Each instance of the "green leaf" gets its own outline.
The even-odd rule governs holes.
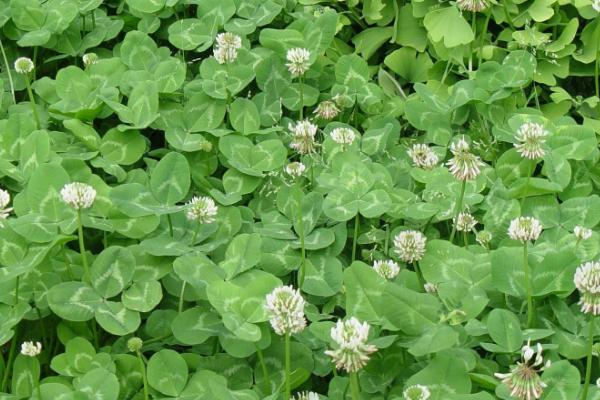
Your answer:
[[[242,98],[238,98],[230,105],[229,114],[230,122],[234,129],[245,135],[256,132],[260,127],[260,118],[258,110],[255,104],[250,100]]]
[[[119,396],[119,383],[117,377],[112,373],[102,368],[96,368],[87,373],[79,379],[74,381],[74,387],[80,392],[85,393],[92,398],[107,400],[117,400]]]
[[[161,159],[152,171],[150,178],[150,187],[156,199],[161,203],[165,205],[171,205],[184,199],[187,195],[190,188],[190,172],[187,159],[181,154],[174,152],[170,152]]]
[[[111,162],[122,165],[131,165],[140,159],[146,150],[146,142],[144,138],[139,132],[134,130],[126,131],[120,131],[116,129],[110,129],[103,137],[100,147],[100,151],[103,156],[104,157]]]
[[[163,349],[153,355],[148,361],[147,370],[148,384],[154,389],[167,396],[178,396],[184,388],[188,379],[188,367],[183,357],[173,350]]]
[[[91,280],[94,287],[98,293],[105,298],[110,298],[117,295],[130,283],[133,276],[135,265],[135,260],[129,249],[118,246],[111,246],[101,252],[94,261],[90,268]]]
[[[444,47],[450,48],[471,43],[474,39],[474,34],[469,25],[455,6],[451,6],[430,11],[425,17],[423,21],[424,25],[433,41],[439,42],[443,40]],[[447,28],[452,26],[452,30]]]
[[[380,312],[387,322],[383,325],[390,329],[399,330],[409,335],[419,336],[436,325],[439,319],[439,314],[441,307],[438,299],[428,294],[419,293],[398,285],[392,284],[387,284],[380,300],[381,307]]]
[[[98,323],[103,329],[111,334],[121,336],[135,332],[138,328],[141,322],[139,313],[128,309],[120,302],[104,301],[100,305],[95,311],[95,318]]]
[[[225,255],[225,260],[219,265],[226,273],[226,279],[230,279],[254,267],[260,260],[261,239],[259,234],[240,234],[233,239],[227,248]]]
[[[70,321],[86,321],[93,318],[96,309],[100,306],[102,299],[92,288],[81,282],[64,282],[52,287],[48,293],[48,303],[53,312],[63,319]]]
[[[507,310],[501,309],[493,309],[488,316],[487,325],[488,333],[493,340],[507,352],[510,353],[517,351],[521,346],[523,341],[523,335],[520,326],[519,318],[513,313]]]

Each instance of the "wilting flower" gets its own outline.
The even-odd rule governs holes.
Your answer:
[[[413,230],[406,230],[397,234],[394,239],[395,251],[404,262],[411,262],[419,261],[423,256],[425,252],[426,241],[427,239],[421,232]]]
[[[27,356],[31,357],[35,357],[41,353],[42,347],[41,343],[39,342],[38,342],[27,341],[22,343],[21,348],[21,354]]]
[[[489,7],[489,0],[457,0],[456,4],[458,8],[464,11],[475,12],[479,12],[483,11]]]
[[[600,0],[592,0],[592,8],[596,11],[600,13]]]
[[[303,163],[299,162],[292,162],[285,166],[285,172],[289,175],[294,177],[298,177],[302,175],[306,169],[306,167]]]
[[[537,240],[540,235],[542,230],[542,226],[539,220],[532,217],[519,217],[512,220],[509,226],[508,234],[511,239],[516,240],[523,242],[529,241],[533,241]]]
[[[303,48],[293,48],[288,50],[286,56],[288,63],[286,63],[287,68],[293,76],[302,76],[310,67],[309,58],[310,60],[310,50]]]
[[[438,288],[436,284],[430,283],[428,282],[424,284],[424,290],[428,293],[432,294],[437,293]]]
[[[392,260],[376,260],[373,265],[373,269],[381,276],[386,279],[390,280],[394,278],[399,274],[400,268],[397,263]]]
[[[530,122],[526,122],[519,128],[515,136],[515,138],[520,142],[514,145],[518,152],[522,157],[533,160],[544,156],[545,152],[543,148],[547,134],[547,132],[541,124]]]
[[[467,212],[461,212],[453,219],[454,225],[457,231],[468,232],[472,230],[476,225],[478,221],[471,214]]]
[[[335,102],[330,100],[325,100],[320,103],[316,108],[313,113],[322,119],[329,120],[334,118],[338,115],[340,111]]]
[[[480,231],[476,234],[476,240],[481,246],[486,247],[488,246],[491,241],[493,236],[492,236],[491,232],[484,230]]]
[[[465,141],[463,136],[459,141],[451,144],[450,150],[454,157],[448,161],[447,164],[452,175],[457,179],[463,181],[475,179],[480,173],[480,169],[484,164],[478,157],[471,153],[469,144]]]
[[[306,320],[304,314],[304,310],[305,302],[299,291],[290,286],[283,286],[275,288],[266,298],[266,308],[270,315],[270,323],[276,333],[279,335],[293,334],[301,332],[306,327]]]
[[[34,69],[34,65],[31,59],[30,59],[26,57],[21,57],[16,60],[14,64],[14,68],[17,73],[24,74],[30,73]]]
[[[331,337],[337,345],[337,349],[325,351],[325,354],[330,356],[335,364],[337,369],[345,369],[348,373],[356,372],[365,366],[370,358],[370,354],[377,350],[376,346],[367,344],[368,336],[370,327],[367,322],[362,323],[354,317],[344,321],[339,320],[336,325],[331,330]]]
[[[427,400],[430,398],[431,394],[427,386],[416,384],[418,385],[413,385],[406,388],[403,393],[404,400]]]
[[[92,186],[79,182],[74,182],[65,185],[61,190],[62,200],[71,207],[76,210],[89,208],[92,206],[96,196],[96,191]]]
[[[590,313],[594,315],[600,315],[600,261],[590,261],[579,266],[576,270],[574,278],[575,285],[580,293],[580,300],[578,304],[581,306],[581,311],[585,313]]]
[[[85,66],[87,66],[92,65],[97,63],[99,59],[97,54],[95,53],[88,53],[83,55],[82,60]]]
[[[575,226],[574,231],[574,235],[576,236],[577,240],[585,240],[589,239],[592,235],[592,231],[591,229],[580,226]]]
[[[344,145],[348,145],[352,144],[356,136],[353,130],[349,128],[342,127],[336,128],[331,131],[330,135],[333,141],[339,144]]]
[[[187,208],[186,216],[188,220],[195,221],[199,223],[206,224],[211,223],[215,221],[215,217],[218,211],[218,208],[212,198],[204,196],[195,196],[186,204]]]
[[[313,152],[316,146],[315,137],[318,127],[307,120],[301,120],[303,121],[298,121],[294,124],[290,123],[288,127],[292,134],[292,140],[289,146],[300,154],[308,154]]]
[[[436,153],[432,151],[428,145],[424,144],[414,144],[407,152],[410,157],[411,157],[414,164],[417,167],[429,170],[435,167],[438,163],[439,159]]]
[[[0,219],[6,219],[9,215],[9,214],[12,210],[12,208],[8,207],[8,206],[10,202],[10,195],[7,191],[0,189]]]
[[[217,35],[215,40],[216,44],[214,49],[213,54],[215,58],[219,64],[223,64],[232,62],[236,60],[238,55],[238,51],[242,46],[242,42],[241,37],[233,33],[228,32],[224,32]]]
[[[527,345],[522,347],[521,356],[521,360],[516,365],[512,367],[510,372],[505,374],[499,373],[494,374],[497,378],[501,379],[503,383],[507,385],[510,391],[510,395],[521,400],[528,400],[539,399],[542,395],[544,389],[547,385],[540,378],[539,373],[550,366],[550,360],[544,365],[542,354],[542,346],[538,343],[535,349],[530,346],[530,340]]]
[[[130,352],[136,353],[142,349],[143,345],[143,341],[141,338],[137,337],[131,337],[127,342],[127,347]]]
[[[302,393],[297,393],[293,400],[319,400],[319,396],[317,393],[313,392],[300,392]]]

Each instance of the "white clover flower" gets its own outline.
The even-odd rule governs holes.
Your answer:
[[[403,396],[404,400],[427,400],[430,398],[431,394],[427,386],[416,384],[418,385],[413,385],[406,388],[403,392]]]
[[[309,69],[311,65],[309,61],[310,57],[310,50],[303,48],[293,48],[288,50],[286,56],[288,63],[286,63],[287,68],[293,76],[302,76]]]
[[[599,377],[596,381],[596,385],[598,389],[599,388],[600,390],[600,379]]]
[[[510,395],[521,400],[530,400],[539,399],[542,395],[544,389],[547,385],[540,378],[539,373],[550,366],[550,360],[543,366],[542,347],[539,343],[534,350],[530,345],[530,340],[527,345],[522,347],[521,356],[521,361],[511,368],[510,372],[505,374],[499,373],[494,374],[497,378],[501,379],[503,384],[507,385],[510,391]]]
[[[392,260],[376,260],[374,263],[372,268],[382,277],[389,280],[393,279],[400,273],[400,268],[397,263]]]
[[[590,261],[579,266],[576,270],[574,277],[574,282],[576,287],[580,293],[580,299],[579,304],[583,313],[590,313],[594,315],[600,315],[600,261]]]
[[[376,346],[367,344],[368,336],[370,327],[367,322],[362,323],[354,317],[344,321],[339,320],[336,325],[331,331],[331,337],[337,345],[337,349],[325,351],[325,354],[330,356],[335,364],[337,369],[345,369],[348,373],[356,372],[363,368],[367,363],[371,354],[377,350]]]
[[[470,213],[466,212],[460,212],[453,220],[454,225],[457,231],[464,232],[469,232],[476,226],[478,222]]]
[[[595,11],[600,13],[600,0],[592,0],[592,7]]]
[[[351,128],[339,127],[341,128],[336,128],[331,131],[330,135],[333,141],[341,145],[351,145],[356,137],[355,133]]]
[[[299,162],[292,162],[285,166],[285,172],[289,175],[293,177],[298,177],[302,175],[306,169],[306,167],[303,163]]]
[[[427,293],[433,294],[437,293],[438,288],[436,284],[430,283],[428,282],[424,284],[424,289],[426,292]]]
[[[458,8],[463,11],[474,12],[480,12],[486,10],[489,6],[489,0],[457,0],[456,4]]]
[[[429,170],[433,169],[438,163],[439,159],[436,153],[432,151],[428,145],[424,144],[414,144],[407,152],[416,167],[424,169]]]
[[[26,74],[32,72],[34,68],[34,64],[33,64],[32,60],[26,57],[20,57],[15,61],[14,66],[15,71],[20,74]]]
[[[8,206],[10,202],[10,195],[7,191],[0,189],[0,219],[4,219],[8,218],[9,215],[12,210],[12,208]]]
[[[470,147],[463,137],[457,142],[451,144],[450,150],[453,155],[453,158],[447,162],[450,171],[455,178],[462,181],[471,180],[476,178],[480,174],[480,170],[483,165],[485,165],[479,158],[470,152]]]
[[[545,153],[543,146],[545,142],[545,138],[548,133],[541,124],[530,122],[526,122],[519,128],[514,138],[520,142],[514,145],[518,153],[523,157],[531,160],[543,157]]]
[[[41,353],[42,347],[41,343],[39,342],[38,342],[27,341],[22,343],[21,348],[21,354],[27,356],[31,357],[35,357]]]
[[[491,233],[491,232],[484,230],[480,231],[476,234],[476,240],[481,246],[486,247],[488,246],[491,241],[493,237]]]
[[[340,111],[335,102],[330,100],[325,100],[320,103],[313,112],[315,114],[319,117],[325,120],[330,120],[334,118],[338,115]]]
[[[302,393],[297,393],[295,397],[291,400],[319,400],[319,396],[317,393],[313,392],[300,392]]]
[[[580,226],[575,226],[574,229],[574,235],[576,236],[577,240],[585,240],[589,239],[592,235],[592,233],[593,233],[591,229]]]
[[[96,196],[96,190],[92,186],[79,182],[73,182],[65,185],[61,190],[62,201],[77,210],[82,209],[86,209],[92,207],[94,201]]]
[[[217,35],[215,40],[216,44],[214,49],[213,54],[215,58],[219,64],[224,64],[232,62],[236,60],[238,55],[238,51],[242,46],[242,42],[241,37],[233,33],[228,32],[224,32]]]
[[[424,255],[427,238],[421,232],[413,230],[407,230],[399,233],[395,236],[394,241],[395,251],[403,261],[412,263],[421,259]]]
[[[530,241],[534,241],[538,239],[540,235],[542,230],[542,226],[539,220],[532,217],[519,217],[512,220],[509,226],[508,234],[511,239],[516,240],[523,242]]]
[[[187,208],[186,216],[188,220],[197,222],[203,224],[207,224],[211,223],[215,221],[215,217],[218,211],[218,208],[212,198],[205,196],[195,196],[186,204]]]
[[[283,286],[275,288],[266,298],[266,308],[270,315],[270,323],[275,332],[279,335],[295,334],[301,332],[306,326],[306,321],[304,313],[305,302],[299,291],[290,286]]]
[[[90,53],[85,54],[82,56],[82,60],[85,66],[94,65],[92,64],[97,64],[97,63],[99,59],[97,54],[92,52]]]
[[[307,120],[301,120],[303,121],[298,121],[294,124],[290,123],[288,127],[292,134],[292,140],[289,146],[300,154],[308,154],[314,152],[316,146],[315,137],[318,127]]]

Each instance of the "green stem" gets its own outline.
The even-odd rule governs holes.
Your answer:
[[[592,363],[593,335],[594,337],[594,315],[590,314],[588,341],[587,352],[586,370],[584,386],[581,398],[581,400],[587,400],[587,396],[589,388],[591,375]]]
[[[299,87],[300,105],[299,116],[299,120],[303,120],[304,97],[303,88],[303,79],[300,75],[299,80],[300,85]]]
[[[269,373],[267,367],[265,363],[264,358],[262,351],[259,346],[255,343],[256,350],[259,361],[263,375],[263,378],[265,382],[265,393],[268,395],[272,394],[271,393],[271,382]]]
[[[298,180],[297,183],[298,192],[297,193],[297,206],[298,232],[297,232],[300,240],[301,252],[301,261],[300,268],[298,276],[298,287],[302,286],[304,280],[305,270],[305,261],[306,257],[305,240],[304,227],[303,223],[302,202],[303,193],[301,189],[300,180]]]
[[[384,249],[384,253],[387,257],[388,254],[389,242],[389,226],[390,225],[386,224],[385,229]]]
[[[468,241],[467,232],[464,232],[463,230],[463,239],[465,248],[468,247]]]
[[[600,91],[599,72],[600,56],[599,58],[600,50],[600,37],[597,41],[596,52],[596,56],[594,73],[595,83],[595,89],[596,97],[600,99]],[[598,107],[598,113],[600,116],[600,102],[599,100]]]
[[[353,263],[356,259],[357,240],[359,231],[360,219],[359,213],[357,213],[355,217],[354,233],[353,237],[352,254],[352,261]]]
[[[15,295],[15,305],[18,305],[19,301],[19,294],[20,280],[20,276],[17,276],[16,278]]]
[[[148,400],[149,396],[148,395],[148,384],[145,364],[141,354],[139,350],[136,353],[142,370],[143,384],[143,388],[144,400]]]
[[[455,219],[462,210],[463,202],[466,189],[466,181],[464,180],[462,181],[461,182],[461,187],[458,199],[456,203],[453,215]],[[456,233],[456,228],[453,220],[453,225],[449,241],[452,243],[455,235]]]
[[[167,214],[167,219],[169,228],[169,232],[172,239],[174,236],[174,234],[172,220],[170,214]]]
[[[89,265],[87,259],[84,241],[83,234],[83,230],[81,214],[81,209],[78,209],[77,212],[78,234],[80,252],[84,269],[84,282],[89,283],[91,282],[91,278],[89,270]]]
[[[4,64],[4,67],[6,70],[8,78],[12,96],[13,102],[13,104],[16,104],[16,101],[14,85],[10,68],[6,54],[4,48],[1,38],[0,39],[0,51],[2,55]]]
[[[484,24],[483,28],[480,34],[480,38],[478,48],[479,48],[478,61],[478,65],[477,63],[478,68],[481,66],[483,57],[483,45],[486,31],[487,32],[488,27],[491,16],[491,10],[487,15]]]
[[[36,389],[37,395],[39,400],[43,399],[42,398],[41,392],[39,378],[36,382]]]
[[[503,4],[503,8],[506,20],[513,31],[515,30],[515,27],[511,17],[508,10],[507,6],[507,2],[504,2]]]
[[[181,288],[179,302],[178,309],[178,313],[181,314],[183,309],[184,298],[184,294],[186,287],[187,282],[184,280]]]
[[[527,328],[532,328],[534,320],[534,314],[532,294],[531,276],[530,269],[528,261],[528,243],[526,240],[523,244],[523,256],[525,279],[526,290],[528,315],[527,316]]]
[[[358,376],[357,372],[354,372],[350,374],[350,381],[352,396],[352,400],[360,400],[360,390]]]
[[[473,33],[474,40],[470,43],[469,49],[470,47],[469,58],[469,73],[472,73],[473,69],[473,49],[474,51],[473,41],[475,41],[476,35],[476,14],[474,11],[472,14],[471,28]]]
[[[415,260],[413,263],[414,268],[415,272],[416,272],[420,287],[424,289],[425,281],[418,263],[419,262]]]
[[[1,392],[5,393],[7,389],[9,373],[12,369],[12,365],[14,361],[15,355],[16,346],[18,339],[18,325],[15,329],[9,352],[7,363],[5,364],[5,368],[0,389]]]
[[[288,332],[285,336],[285,399],[287,400],[291,398],[291,389],[290,372],[291,365],[290,342],[290,335]]]
[[[25,78],[26,85],[32,111],[36,125],[36,129],[40,129],[41,125],[40,124],[39,115],[38,117],[36,105],[28,75]]]
[[[42,340],[43,348],[49,349],[48,345],[47,332],[46,334],[45,324],[42,317],[40,309],[36,305],[36,311],[38,318],[39,323],[41,332],[42,334]]]
[[[95,320],[90,320],[90,324],[92,332],[94,342],[96,350],[100,348],[99,342],[99,339]]]
[[[197,224],[192,237],[191,243],[192,247],[194,245],[199,231],[200,225],[199,223]]]

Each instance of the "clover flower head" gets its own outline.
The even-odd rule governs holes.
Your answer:
[[[403,396],[404,400],[427,400],[430,398],[431,394],[427,386],[418,384],[416,385],[412,385],[406,388],[403,392]]]
[[[470,150],[470,146],[463,137],[460,140],[451,144],[450,149],[453,156],[447,163],[447,164],[452,175],[458,180],[465,181],[474,179],[481,173],[481,168],[484,164],[479,157],[474,155]]]
[[[395,236],[394,241],[395,251],[403,261],[412,263],[421,259],[425,253],[425,249],[427,238],[421,232],[413,230],[407,230],[399,233]]]
[[[436,153],[432,151],[428,145],[424,144],[414,144],[407,152],[411,158],[415,167],[421,168],[426,170],[430,170],[434,168],[438,163],[439,159]]]
[[[460,212],[453,220],[456,230],[462,232],[468,232],[472,230],[478,222],[473,215],[467,212]]]
[[[480,12],[486,10],[490,4],[488,0],[457,0],[456,4],[459,9],[463,11],[474,12]]]
[[[205,196],[195,196],[186,204],[187,208],[186,216],[188,220],[197,222],[203,224],[208,224],[214,222],[216,215],[218,211],[218,207],[212,198]]]
[[[548,133],[544,128],[544,126],[540,124],[532,122],[526,122],[520,126],[514,138],[520,143],[514,145],[520,155],[525,158],[533,160],[544,156],[545,152],[544,148],[545,138]]]
[[[501,380],[503,384],[507,385],[510,391],[510,395],[521,400],[529,400],[538,399],[542,396],[544,388],[547,386],[541,379],[539,375],[542,371],[549,367],[551,363],[549,361],[544,364],[542,353],[542,346],[538,343],[535,348],[531,347],[529,340],[527,345],[523,346],[521,353],[521,361],[512,367],[509,373],[496,373],[495,376]]]
[[[392,260],[376,260],[373,265],[373,269],[382,277],[389,280],[393,279],[400,273],[400,268],[397,263]]]
[[[307,392],[309,391],[305,392],[297,393],[293,400],[319,400],[319,396],[317,393],[313,392]]]
[[[241,37],[233,33],[227,32],[217,34],[215,41],[216,44],[213,50],[213,54],[215,58],[219,64],[223,64],[230,63],[236,60],[238,55],[238,51],[242,46],[242,42]]]
[[[574,282],[576,287],[580,293],[580,299],[579,304],[583,313],[590,313],[594,315],[600,315],[600,261],[590,261],[579,266],[576,270],[574,277]]]
[[[302,175],[306,169],[306,167],[303,163],[299,162],[292,162],[288,164],[287,164],[285,168],[285,172],[289,175],[293,177],[298,177]]]
[[[21,354],[27,356],[31,357],[35,357],[41,353],[42,347],[41,343],[39,342],[27,341],[21,344]]]
[[[97,64],[97,63],[99,59],[98,55],[96,53],[90,52],[92,53],[87,53],[82,56],[82,60],[85,66],[94,65],[92,64]]]
[[[592,7],[595,11],[600,13],[600,0],[592,0]]]
[[[492,233],[488,231],[484,230],[480,231],[476,234],[476,239],[477,243],[484,247],[487,247],[491,241],[493,237]]]
[[[432,283],[427,282],[427,283],[424,284],[424,289],[426,293],[434,294],[437,293],[438,289],[437,285]]]
[[[320,102],[316,108],[313,113],[319,117],[325,120],[330,120],[334,118],[339,114],[340,110],[337,106],[335,102],[331,100],[326,100],[321,102]]]
[[[62,188],[60,193],[63,201],[75,210],[91,208],[96,197],[96,190],[92,186],[79,182],[73,182],[68,184],[67,184]]]
[[[270,323],[275,332],[279,335],[293,334],[301,332],[306,326],[306,321],[304,313],[305,302],[299,291],[290,286],[283,286],[275,288],[266,298],[266,308],[270,315]]]
[[[370,327],[366,321],[362,323],[354,317],[344,321],[339,320],[336,325],[331,329],[331,337],[337,345],[336,349],[325,351],[325,354],[330,356],[335,364],[337,369],[345,369],[348,373],[356,372],[363,368],[367,363],[371,354],[377,350],[376,346],[367,344],[368,336]]]
[[[540,221],[532,217],[519,217],[512,220],[509,226],[508,234],[511,239],[516,240],[523,242],[530,241],[534,241],[538,239],[540,235],[542,230],[542,226]]]
[[[580,226],[575,226],[574,229],[574,235],[576,236],[577,240],[585,240],[589,239],[592,235],[592,233],[593,233],[591,229]]]
[[[339,127],[341,128],[336,128],[331,131],[330,135],[333,141],[341,145],[351,145],[356,137],[354,132],[351,128]]]
[[[127,347],[129,351],[135,353],[141,350],[143,346],[143,341],[141,338],[137,337],[131,337],[127,342]]]
[[[286,57],[287,61],[286,65],[288,69],[293,76],[302,76],[310,67],[310,50],[303,48],[292,48],[287,51]]]
[[[9,214],[12,210],[12,208],[8,206],[10,202],[10,194],[6,191],[2,189],[0,189],[0,219],[4,219],[8,218]]]
[[[308,154],[314,152],[316,146],[315,137],[318,127],[307,120],[296,121],[296,124],[289,123],[288,128],[292,134],[292,139],[290,145],[291,148],[295,150],[300,154]]]
[[[15,71],[20,74],[27,74],[33,71],[34,67],[34,63],[33,62],[30,58],[24,57],[20,57],[15,61],[14,66]]]

